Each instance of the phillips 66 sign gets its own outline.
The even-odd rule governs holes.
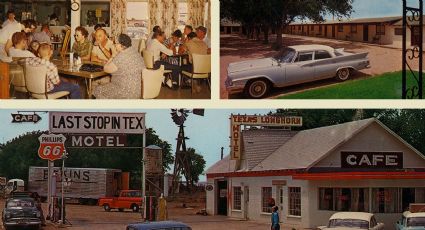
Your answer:
[[[64,144],[66,139],[64,135],[60,134],[59,135],[51,134],[43,134],[39,137],[40,145],[40,146],[38,150],[38,154],[40,158],[52,161],[60,159],[63,155],[65,150],[65,146]]]

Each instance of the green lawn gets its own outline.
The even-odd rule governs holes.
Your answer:
[[[302,92],[278,97],[278,99],[402,99],[402,71],[399,72],[394,72],[359,80],[354,80],[340,83],[332,86],[309,90]],[[409,72],[408,77],[408,86],[416,84],[416,82]],[[425,87],[423,87],[424,91],[425,93]]]

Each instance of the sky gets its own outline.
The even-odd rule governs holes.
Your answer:
[[[352,13],[351,18],[362,18],[374,17],[397,16],[402,16],[402,0],[353,0],[353,8],[354,12]],[[418,7],[417,0],[407,0],[409,6]],[[327,16],[326,19],[332,19],[332,16]]]
[[[257,110],[253,109],[245,110],[234,110],[206,109],[204,117],[190,114],[185,124],[185,135],[190,138],[186,143],[187,147],[192,147],[196,149],[198,153],[201,153],[206,161],[206,169],[212,165],[220,159],[221,151],[221,147],[224,147],[224,152],[226,156],[229,152],[230,138],[230,127],[229,118],[230,114],[265,114],[275,109]],[[154,129],[159,137],[171,144],[173,153],[175,152],[177,134],[179,129],[173,122],[170,115],[171,109],[151,110],[149,109],[143,110],[78,110],[67,109],[68,112],[125,112],[146,112],[146,127]],[[18,136],[27,132],[39,130],[48,130],[49,126],[48,119],[48,113],[41,112],[37,112],[43,119],[36,124],[30,123],[11,123],[12,120],[11,113],[18,113],[18,110],[4,109],[0,111],[0,143],[4,143]],[[201,181],[205,180],[204,175],[201,179]],[[53,110],[56,111],[63,111],[61,110]]]

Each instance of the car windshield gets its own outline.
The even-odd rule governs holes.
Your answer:
[[[32,201],[26,200],[12,200],[8,202],[7,205],[8,208],[15,207],[34,207],[34,203]]]
[[[425,227],[425,217],[416,217],[412,218],[408,218],[407,221],[407,227]]]
[[[356,219],[333,219],[329,221],[328,228],[345,227],[354,228],[367,229],[369,228],[369,224],[368,221]]]
[[[284,49],[280,52],[273,58],[280,62],[285,63],[290,63],[295,55],[296,54],[295,50],[290,48],[285,48],[287,49]]]

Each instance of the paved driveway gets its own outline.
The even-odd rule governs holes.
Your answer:
[[[371,68],[362,71],[353,77],[356,79],[377,75],[388,72],[398,71],[402,69],[401,56],[401,49],[356,42],[341,41],[329,39],[306,37],[290,35],[284,35],[283,42],[286,46],[306,44],[318,44],[327,45],[336,48],[343,48],[347,51],[356,53],[369,52],[369,57],[371,64]],[[220,67],[220,95],[222,99],[230,98],[224,86],[228,64],[232,62],[273,56],[276,52],[271,49],[269,45],[265,45],[260,41],[249,40],[235,35],[221,35],[220,46]],[[312,83],[308,83],[300,85],[276,89],[271,93],[271,97],[289,93],[293,93],[339,83],[333,79],[329,79]],[[231,99],[242,98],[244,95],[232,95]],[[411,63],[412,68],[417,69],[419,65]]]

